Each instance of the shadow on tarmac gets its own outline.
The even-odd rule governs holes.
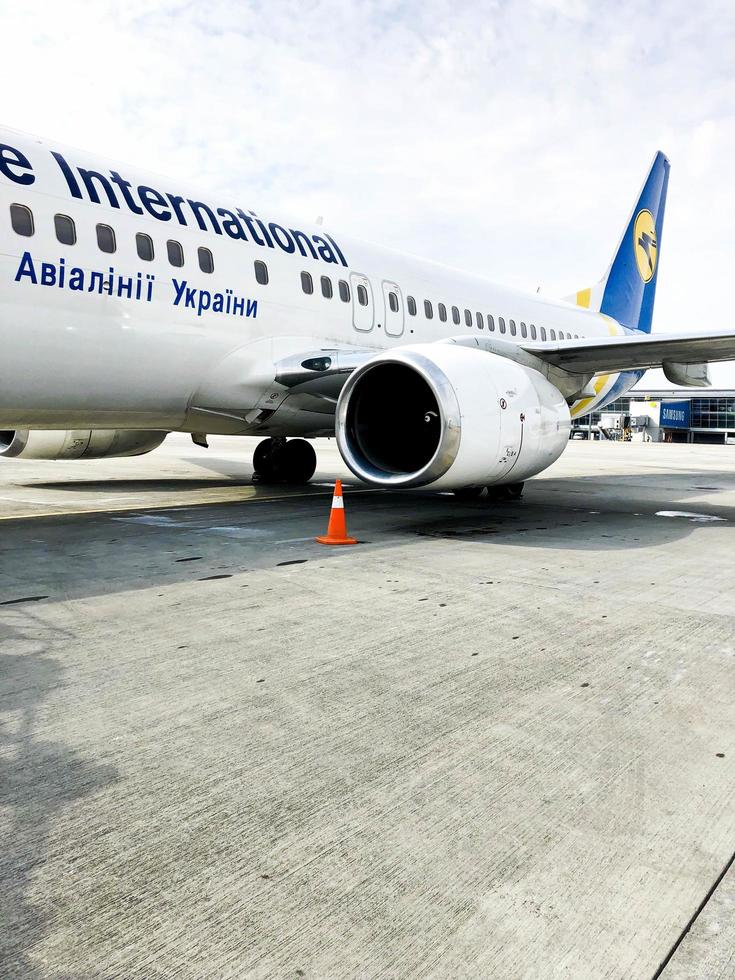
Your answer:
[[[259,501],[260,493],[245,500],[162,507],[155,503],[121,512],[63,515],[4,522],[0,574],[0,612],[42,595],[48,601],[228,577],[248,570],[273,569],[287,559],[311,560],[333,558],[336,550],[319,548],[312,539],[325,529],[328,513],[328,488],[314,486],[314,496],[302,489],[261,487],[268,500]],[[733,482],[733,473],[684,474],[667,471],[659,475],[530,480],[523,500],[517,502],[461,501],[450,494],[376,492],[357,485],[346,486],[349,528],[364,544],[341,556],[341,561],[359,560],[366,550],[390,549],[420,538],[551,550],[557,553],[586,551],[621,552],[671,544],[700,529],[705,536],[713,527],[728,527],[722,520],[710,524],[655,516],[658,511],[689,511],[730,521],[735,520],[735,507],[718,502],[718,496],[701,497]]]
[[[50,628],[27,612],[5,612],[0,625],[0,639],[4,649],[13,648],[13,654],[0,653],[0,809],[3,813],[0,865],[0,975],[7,980],[40,980],[48,974],[34,954],[50,927],[50,911],[55,905],[53,894],[48,895],[49,879],[44,876],[43,897],[34,898],[40,886],[35,878],[47,862],[47,840],[66,809],[80,799],[108,787],[119,777],[114,766],[97,764],[68,745],[38,737],[35,723],[46,699],[63,684],[63,670],[58,660],[49,655],[47,641],[41,638],[48,635]],[[70,639],[55,627],[53,638]],[[52,879],[58,879],[58,867]],[[54,860],[64,862],[63,855]]]
[[[131,480],[116,479],[101,481],[83,480],[48,482],[20,483],[15,486],[26,486],[29,490],[36,489],[71,492],[87,491],[102,494],[116,494],[122,492],[139,492],[156,494],[161,493],[227,488],[235,486],[252,486],[251,478],[244,478],[239,480],[182,478],[168,478],[164,479],[151,477]]]

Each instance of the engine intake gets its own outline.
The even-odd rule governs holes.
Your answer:
[[[458,408],[451,389],[445,390],[444,379],[428,359],[416,355],[410,360],[396,359],[396,355],[390,360],[378,360],[365,367],[351,394],[344,402],[345,448],[353,461],[369,479],[385,484],[403,484],[407,475],[426,477],[426,483],[438,477],[445,463],[456,451],[459,439]]]
[[[378,355],[353,372],[343,388],[338,402],[336,432],[340,452],[352,472],[365,482],[388,487],[411,487],[430,486],[434,489],[519,482],[550,465],[566,447],[570,422],[568,407],[561,393],[536,371],[501,356],[449,342],[401,348]]]

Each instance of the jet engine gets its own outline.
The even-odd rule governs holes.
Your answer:
[[[450,342],[403,347],[381,353],[354,371],[343,387],[337,406],[336,432],[339,449],[348,467],[363,481],[383,487],[449,489],[498,484],[519,483],[549,466],[560,456],[568,442],[570,419],[568,405],[559,390],[537,371],[502,356]]]
[[[168,433],[156,430],[118,430],[112,429],[82,430],[21,430],[0,430],[0,457],[53,460],[132,456],[148,453],[160,445]]]

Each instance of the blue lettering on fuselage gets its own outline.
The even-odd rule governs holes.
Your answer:
[[[118,273],[112,265],[106,271],[96,270],[86,270],[77,266],[67,267],[66,259],[62,257],[56,262],[34,260],[32,254],[26,250],[21,258],[14,278],[14,282],[66,289],[70,291],[101,294],[123,299],[147,302],[151,302],[154,296],[155,274],[139,272],[134,276],[126,276]],[[174,293],[171,299],[171,306],[195,310],[199,318],[206,312],[253,318],[257,316],[258,300],[237,296],[232,288],[227,288],[222,292],[212,292],[190,286],[186,280],[180,282],[173,278],[172,283]]]
[[[295,228],[287,228],[274,222],[266,222],[253,211],[220,207],[214,208],[205,202],[162,191],[147,185],[135,187],[117,171],[111,170],[107,173],[72,167],[62,154],[52,150],[52,155],[60,170],[73,198],[118,209],[124,207],[135,215],[147,214],[162,222],[176,222],[183,226],[195,225],[199,230],[273,249],[278,248],[288,254],[299,254],[303,257],[348,267],[347,260],[335,240],[328,234],[309,234]],[[18,182],[26,182],[31,175],[18,175],[10,168],[23,168],[28,161],[12,148],[5,147],[9,154],[6,158],[0,157],[0,167],[4,165],[6,175]]]

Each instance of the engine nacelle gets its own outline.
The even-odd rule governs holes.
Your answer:
[[[403,488],[432,486],[432,490],[520,482],[548,467],[561,455],[569,439],[570,413],[563,395],[538,372],[498,355],[448,342],[401,348],[381,353],[354,371],[342,389],[337,408],[336,436],[343,459],[357,477],[376,486]]]
[[[145,454],[158,447],[169,432],[156,430],[117,430],[113,429],[83,430],[22,430],[0,430],[0,457],[52,460],[133,456]]]

